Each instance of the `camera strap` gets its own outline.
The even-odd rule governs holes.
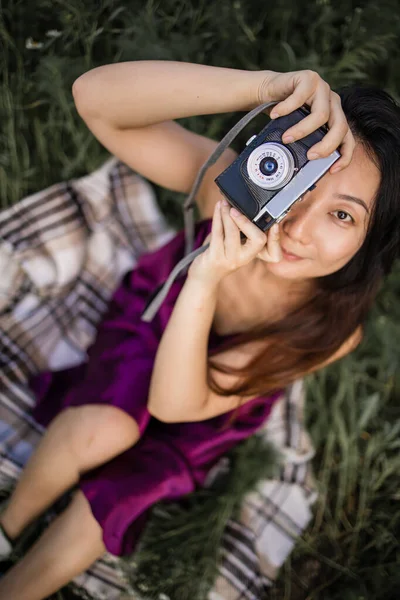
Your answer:
[[[269,108],[277,104],[277,102],[269,102],[258,106],[246,114],[223,138],[204,164],[199,170],[191,190],[183,205],[185,237],[185,255],[174,267],[166,281],[159,286],[151,295],[141,316],[141,321],[150,322],[154,318],[178,274],[184,269],[188,269],[192,261],[209,247],[209,242],[194,250],[193,249],[195,224],[194,219],[194,213],[195,199],[203,179],[208,168],[214,164],[237,136],[248,123],[259,114]]]

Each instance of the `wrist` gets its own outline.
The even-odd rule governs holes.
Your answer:
[[[212,296],[216,296],[218,291],[220,280],[221,282],[222,277],[215,275],[214,276],[210,275],[205,276],[195,274],[191,274],[189,271],[186,281],[193,289],[197,288],[198,292],[202,295]]]
[[[254,75],[252,85],[252,104],[251,108],[255,108],[261,104],[275,100],[270,93],[269,87],[271,79],[276,75],[276,72],[268,70],[263,70],[261,71],[253,71]]]

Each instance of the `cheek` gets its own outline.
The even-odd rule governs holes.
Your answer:
[[[320,267],[326,270],[326,274],[336,271],[345,265],[356,253],[362,245],[362,236],[350,231],[344,231],[338,233],[319,237],[316,244],[317,255],[316,259]]]

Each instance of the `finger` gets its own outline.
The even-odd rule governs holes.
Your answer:
[[[312,97],[315,92],[321,78],[317,73],[309,70],[294,72],[292,78],[288,81],[287,77],[291,74],[286,74],[271,81],[270,86],[271,86],[270,95],[274,98],[280,98],[283,94],[286,98],[273,107],[271,115],[283,116],[289,114],[303,105]]]
[[[238,212],[234,208],[230,208],[230,215],[239,228],[239,230],[243,232],[247,238],[246,243],[240,247],[244,258],[260,251],[267,241],[267,237],[265,233],[255,225],[246,217]]]
[[[221,201],[218,201],[215,206],[212,220],[212,224],[210,244],[210,253],[219,253],[223,248],[223,236],[224,236],[222,220],[221,215]]]
[[[282,258],[282,251],[280,243],[280,231],[279,224],[275,223],[269,230],[267,234],[267,242],[263,249],[257,255],[262,259],[268,262],[279,262]]]
[[[328,122],[330,114],[330,86],[321,80],[321,83],[318,87],[313,97],[307,99],[308,103],[310,106],[311,113],[285,132],[283,136],[283,142],[288,143],[301,139],[314,132],[320,127]],[[336,145],[331,151],[337,147]]]
[[[340,148],[341,158],[331,167],[330,172],[334,173],[343,169],[348,166],[352,158],[354,150],[356,143],[353,134],[350,129],[349,129],[346,135]]]
[[[223,200],[222,203],[221,211],[225,235],[224,243],[225,249],[225,255],[227,259],[232,260],[237,257],[240,250],[241,243],[240,236],[240,230],[237,224],[232,218],[230,214],[230,206],[227,202],[225,205]]]
[[[282,258],[282,251],[280,243],[280,231],[279,224],[275,223],[269,230],[267,236],[267,244],[266,248],[268,252],[269,256],[271,262],[279,262]]]
[[[342,144],[349,131],[348,123],[345,115],[341,107],[340,99],[336,94],[332,93],[331,98],[331,109],[328,122],[329,130],[322,140],[309,149],[308,154],[308,158],[312,153],[316,153],[320,156],[327,156]],[[345,148],[345,157],[343,166],[347,166],[351,159],[350,146]],[[341,164],[344,159],[340,159]]]

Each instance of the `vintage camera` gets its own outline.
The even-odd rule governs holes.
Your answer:
[[[252,136],[248,141],[245,148],[231,165],[214,180],[232,205],[264,231],[268,230],[273,224],[282,220],[290,210],[294,203],[300,200],[306,191],[313,189],[317,181],[321,178],[334,162],[340,158],[340,153],[336,150],[327,157],[309,161],[306,155],[308,150],[325,136],[328,130],[325,125],[302,139],[289,144],[284,144],[281,139],[285,131],[311,113],[306,107],[302,107],[287,115],[270,121],[259,134]]]

